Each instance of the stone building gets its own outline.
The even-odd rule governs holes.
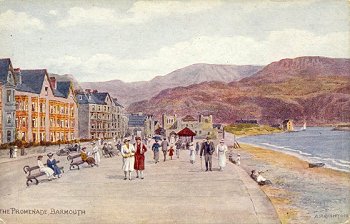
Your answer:
[[[16,127],[15,126],[15,112],[16,108],[15,99],[15,89],[17,81],[15,77],[15,73],[10,59],[6,58],[4,59],[0,59],[0,85],[1,91],[0,95],[1,95],[0,101],[1,109],[0,122],[1,126],[0,127],[1,131],[0,136],[1,136],[0,143],[9,143],[15,140]]]
[[[82,93],[78,93],[76,97],[79,105],[79,134],[80,138],[92,139],[99,138],[120,138],[124,137],[125,133],[125,123],[124,110],[123,106],[119,104],[117,100],[112,98],[107,92],[99,92],[96,90],[92,91],[88,89]]]
[[[16,69],[15,74],[18,80],[15,91],[16,109],[16,119],[17,139],[18,139],[28,142],[36,142],[49,141],[53,142],[60,141],[70,141],[78,138],[77,105],[74,95],[73,87],[71,81],[63,82],[57,82],[54,77],[49,77],[46,69],[26,70],[22,70]]]
[[[180,118],[175,115],[174,116],[170,116],[163,114],[162,117],[162,124],[164,128],[166,131],[166,136],[169,136],[171,132],[176,132],[176,133],[183,129],[187,127],[188,128],[196,134],[196,137],[203,138],[209,136],[216,139],[218,132],[213,126],[213,120],[212,115],[199,115],[197,119],[190,115],[186,115],[185,117]]]
[[[155,127],[155,123],[153,117],[153,115],[145,114],[141,113],[135,113],[129,114],[128,119],[128,134],[135,136],[147,137],[152,136],[154,135]]]

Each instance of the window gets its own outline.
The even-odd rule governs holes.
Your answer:
[[[82,95],[79,95],[78,98],[80,100],[82,100]]]
[[[12,122],[12,114],[11,113],[7,113],[7,124],[11,124]]]
[[[48,96],[48,87],[45,87],[45,95]]]
[[[12,95],[12,91],[11,90],[7,90],[6,93],[6,99],[8,103],[11,102]]]
[[[7,142],[11,142],[12,138],[12,135],[11,131],[7,131]]]

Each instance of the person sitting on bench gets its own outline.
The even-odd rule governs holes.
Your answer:
[[[90,165],[96,165],[95,163],[95,159],[92,157],[88,157],[87,153],[86,152],[86,147],[83,147],[81,150],[81,154],[80,154],[82,161],[87,162],[89,166]]]
[[[37,162],[39,167],[39,171],[42,172],[44,172],[47,176],[49,180],[55,179],[58,178],[54,176],[54,172],[51,168],[47,167],[45,167],[41,160],[44,157],[40,155],[40,156],[37,157]]]
[[[47,162],[47,166],[53,170],[54,171],[54,175],[59,178],[62,176],[60,168],[57,166],[57,162],[54,158],[53,160],[53,153],[48,153],[47,155],[48,157]]]

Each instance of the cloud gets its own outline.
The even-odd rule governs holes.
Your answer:
[[[179,1],[138,1],[133,4],[131,8],[124,13],[118,13],[112,9],[97,7],[86,8],[80,7],[74,7],[69,9],[67,17],[59,21],[58,25],[62,27],[74,26],[81,24],[92,24],[105,25],[136,24],[146,23],[151,20],[176,14],[192,14],[208,10],[221,5],[221,2],[217,1],[204,2],[200,1],[185,2]]]
[[[57,10],[50,10],[49,13],[50,15],[57,16],[58,14]]]
[[[0,15],[0,30],[21,31],[22,31],[43,30],[45,26],[43,22],[37,18],[34,17],[24,12],[16,12],[12,10],[7,10],[7,11],[1,14]]]
[[[117,20],[117,16],[114,10],[110,9],[103,8],[97,7],[92,7],[88,9],[86,9],[79,7],[74,7],[69,9],[67,18],[63,19],[58,22],[58,25],[62,27],[74,26],[80,24],[108,24],[112,23]]]

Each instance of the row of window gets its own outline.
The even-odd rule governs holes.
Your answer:
[[[55,132],[51,133],[50,134],[50,141],[54,142],[59,140],[64,141],[75,139],[74,137],[74,133]],[[32,133],[32,140],[30,141],[37,142],[42,141],[46,141],[46,134],[45,132],[41,132],[39,133]],[[18,132],[17,135],[18,139],[20,139],[23,141],[28,141],[27,133],[25,132]]]
[[[74,116],[74,109],[73,107],[61,106],[58,105],[54,106],[50,105],[50,114],[61,114],[66,115],[71,114],[69,115]],[[42,113],[46,112],[46,105],[47,104],[43,103],[32,102],[31,109],[32,112],[38,112]],[[22,101],[18,102],[17,103],[16,109],[19,111],[28,111],[28,102]]]
[[[103,123],[100,123],[96,124],[92,124],[91,127],[92,130],[97,129],[105,129],[116,128],[120,128],[121,126],[121,124],[119,123],[105,123],[101,124]]]
[[[113,112],[121,113],[121,111],[120,107],[111,107],[107,105],[90,105],[90,111],[95,112],[95,111],[100,112],[111,112],[112,109],[112,113]]]
[[[72,120],[69,121],[64,119],[52,119],[51,117],[50,122],[50,127],[54,127],[67,128],[74,127],[74,121]],[[46,125],[46,121],[45,117],[41,117],[39,118],[33,118],[32,121],[32,128],[43,127],[47,126]],[[28,127],[28,119],[25,117],[18,117],[20,118],[16,118],[16,127],[19,128],[24,128]]]

